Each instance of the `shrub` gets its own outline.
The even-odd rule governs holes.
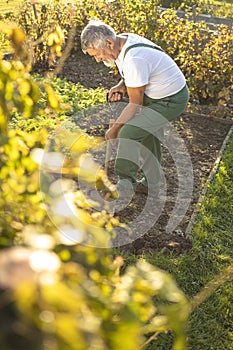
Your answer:
[[[233,74],[233,66],[231,58],[231,54],[233,47],[233,34],[232,30],[225,26],[220,26],[218,32],[211,32],[208,28],[205,23],[197,23],[191,22],[186,19],[178,19],[174,11],[165,11],[159,20],[160,26],[160,31],[156,33],[158,40],[168,53],[173,57],[184,73],[187,79],[191,92],[192,99],[197,100],[202,104],[208,103],[217,104],[224,100],[226,104],[230,99],[229,95],[232,88],[229,77]]]
[[[67,6],[64,2],[58,1],[51,1],[51,2],[36,7],[36,12],[33,11],[33,8],[30,2],[24,2],[23,6],[20,9],[19,16],[17,19],[18,24],[25,32],[31,43],[30,47],[32,50],[33,62],[34,70],[39,68],[45,70],[54,65],[56,61],[56,55],[52,55],[50,49],[51,45],[55,48],[55,52],[59,57],[60,53],[56,48],[55,43],[60,44],[64,39],[67,40],[69,31],[73,22],[73,14],[71,6]]]
[[[216,32],[212,32],[203,22],[195,23],[186,19],[181,19],[177,17],[174,11],[170,10],[162,12],[158,9],[157,2],[150,0],[142,3],[137,0],[133,1],[116,0],[111,2],[100,1],[80,0],[71,7],[63,2],[57,1],[52,2],[48,5],[37,6],[38,18],[36,22],[31,6],[27,3],[22,9],[19,18],[19,23],[26,31],[31,41],[39,44],[34,46],[34,67],[40,67],[46,69],[55,60],[55,56],[60,54],[60,48],[66,44],[69,31],[76,23],[77,35],[75,39],[75,44],[79,43],[79,37],[82,29],[87,23],[90,18],[98,18],[112,25],[117,32],[124,32],[131,31],[144,36],[161,45],[175,60],[186,76],[191,93],[191,101],[200,104],[212,104],[217,106],[217,115],[222,116],[230,115],[230,109],[232,86],[229,78],[232,74],[233,67],[231,54],[232,50],[233,36],[232,29],[225,26],[218,26]],[[49,44],[53,46],[57,42],[57,50],[51,54]],[[64,32],[64,43],[62,44],[62,36]]]

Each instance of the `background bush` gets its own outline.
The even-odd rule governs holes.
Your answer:
[[[196,23],[177,18],[174,12],[168,11],[161,15],[161,17],[158,21],[160,25],[160,30],[155,34],[162,47],[173,57],[184,73],[187,79],[188,84],[190,88],[192,99],[197,101],[201,104],[209,104],[218,105],[219,109],[219,116],[223,117],[224,113],[222,107],[227,105],[231,100],[230,94],[232,90],[231,79],[233,72],[233,66],[231,58],[231,53],[233,49],[233,31],[226,26],[219,26],[218,31],[214,32],[210,31],[205,23]],[[230,115],[230,110],[226,110]]]
[[[52,1],[35,7],[36,9],[36,13],[33,9],[31,3],[26,1],[20,9],[17,21],[18,25],[22,27],[31,42],[32,53],[33,57],[33,65],[35,69],[40,67],[46,70],[55,63],[55,58],[51,54],[49,39],[49,34],[57,31],[57,36],[62,35],[67,39],[69,30],[71,29],[72,19],[72,7],[60,1]],[[58,33],[58,28],[62,28],[62,32]],[[59,43],[59,37],[53,39]]]
[[[55,1],[48,5],[38,6],[38,18],[36,22],[30,3],[26,3],[21,10],[18,21],[32,42],[45,39],[34,47],[34,68],[47,69],[51,62],[51,57],[49,47],[49,35],[53,29],[55,37],[52,41],[59,42],[59,32],[63,31],[66,44],[69,31],[74,23],[77,27],[77,35],[75,41],[75,47],[79,41],[81,31],[91,17],[98,18],[112,25],[117,32],[134,32],[144,36],[160,44],[167,53],[172,56],[185,74],[191,93],[191,101],[197,104],[211,104],[217,106],[217,115],[223,117],[231,115],[232,91],[232,82],[230,78],[233,74],[232,52],[233,48],[233,30],[223,25],[217,27],[215,32],[209,30],[205,23],[195,23],[186,19],[178,18],[173,10],[162,12],[158,9],[156,1],[150,0],[143,3],[137,0],[131,1],[116,0],[112,2],[100,1],[80,1],[71,7],[63,2]],[[57,33],[58,25],[60,29]]]
[[[90,12],[88,3],[79,7],[80,15],[85,12],[83,27],[86,23],[86,20],[94,16],[105,21],[114,27],[117,32],[125,32],[132,31],[148,38],[162,46],[165,51],[175,60],[185,74],[191,93],[191,100],[198,104],[212,104],[217,106],[217,115],[223,117],[232,113],[230,105],[232,97],[232,82],[230,78],[233,74],[233,63],[232,59],[233,41],[233,30],[223,25],[217,26],[215,32],[211,31],[205,23],[195,23],[186,19],[182,19],[176,16],[175,12],[171,10],[161,12],[153,0],[142,3],[138,1],[125,1],[117,0],[104,7],[95,2]]]

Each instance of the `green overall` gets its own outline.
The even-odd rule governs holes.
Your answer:
[[[115,171],[119,178],[119,184],[125,188],[131,184],[136,188],[138,170],[141,168],[143,172],[143,177],[141,182],[144,186],[155,187],[160,186],[161,182],[160,161],[161,163],[161,146],[159,138],[162,133],[163,127],[169,122],[174,120],[180,116],[186,109],[189,97],[189,92],[186,85],[178,93],[161,99],[152,99],[144,94],[143,106],[139,112],[121,128],[118,134],[119,143],[117,156],[115,164]],[[135,44],[127,48],[125,54],[133,47],[142,46],[152,48],[163,51],[157,46],[153,46],[145,44]]]

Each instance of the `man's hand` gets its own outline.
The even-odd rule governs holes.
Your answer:
[[[121,80],[118,84],[110,89],[108,93],[109,99],[109,101],[113,102],[116,101],[120,101],[125,94],[126,92],[126,87],[123,80]]]
[[[105,139],[108,140],[116,139],[117,137],[118,132],[112,127],[108,129],[105,135]]]
[[[105,135],[105,139],[107,140],[111,140],[116,139],[120,128],[121,128],[122,125],[118,123],[114,123],[107,131]]]
[[[121,127],[131,119],[138,112],[141,107],[143,103],[143,98],[145,89],[145,85],[137,88],[127,88],[127,91],[129,96],[130,102],[124,109],[114,124],[110,125],[110,127],[107,131],[105,135],[106,140],[109,140],[116,139],[119,131]],[[113,87],[110,91],[114,89]]]

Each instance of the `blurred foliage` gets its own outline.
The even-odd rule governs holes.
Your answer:
[[[169,328],[173,328],[178,337],[173,349],[179,350],[184,348],[184,338],[181,337],[183,324],[187,315],[187,302],[168,275],[145,262],[141,261],[126,270],[123,276],[119,276],[118,272],[123,262],[119,256],[114,261],[107,250],[76,246],[71,249],[63,246],[56,246],[57,255],[50,251],[34,250],[17,247],[1,252],[0,261],[1,268],[10,268],[17,263],[23,276],[21,281],[16,280],[14,272],[5,284],[6,287],[11,287],[15,292],[6,299],[2,298],[0,324],[5,323],[4,332],[1,332],[0,343],[3,349],[18,349],[19,341],[24,344],[24,349],[40,349],[44,347],[62,349],[118,349],[122,346],[126,349],[142,349],[143,334],[149,332],[164,332]],[[156,306],[152,300],[152,296],[156,296]]]
[[[48,80],[44,82],[36,82],[30,74],[30,66],[27,59],[27,42],[23,30],[14,26],[6,26],[6,34],[12,42],[15,53],[11,61],[0,60],[0,125],[1,129],[0,144],[0,187],[1,191],[0,204],[1,249],[0,258],[0,292],[1,296],[0,309],[0,347],[5,350],[24,349],[56,349],[60,350],[105,349],[118,349],[123,346],[125,350],[144,349],[145,334],[173,331],[175,337],[173,350],[181,350],[185,348],[185,340],[184,327],[189,311],[187,300],[170,276],[162,271],[142,261],[120,273],[124,260],[120,257],[113,258],[110,250],[96,247],[108,247],[116,226],[120,226],[118,219],[105,212],[93,212],[91,203],[83,192],[76,187],[75,176],[81,177],[87,184],[97,180],[109,187],[104,170],[96,170],[94,161],[88,157],[88,150],[99,143],[98,139],[89,136],[73,125],[69,128],[57,125],[56,113],[61,113],[62,105]],[[21,118],[30,119],[37,115],[43,115],[42,109],[55,110],[52,140],[46,127],[32,132],[9,127],[9,120],[13,113]],[[56,45],[56,41],[50,45]],[[40,102],[42,96],[44,101]]]

